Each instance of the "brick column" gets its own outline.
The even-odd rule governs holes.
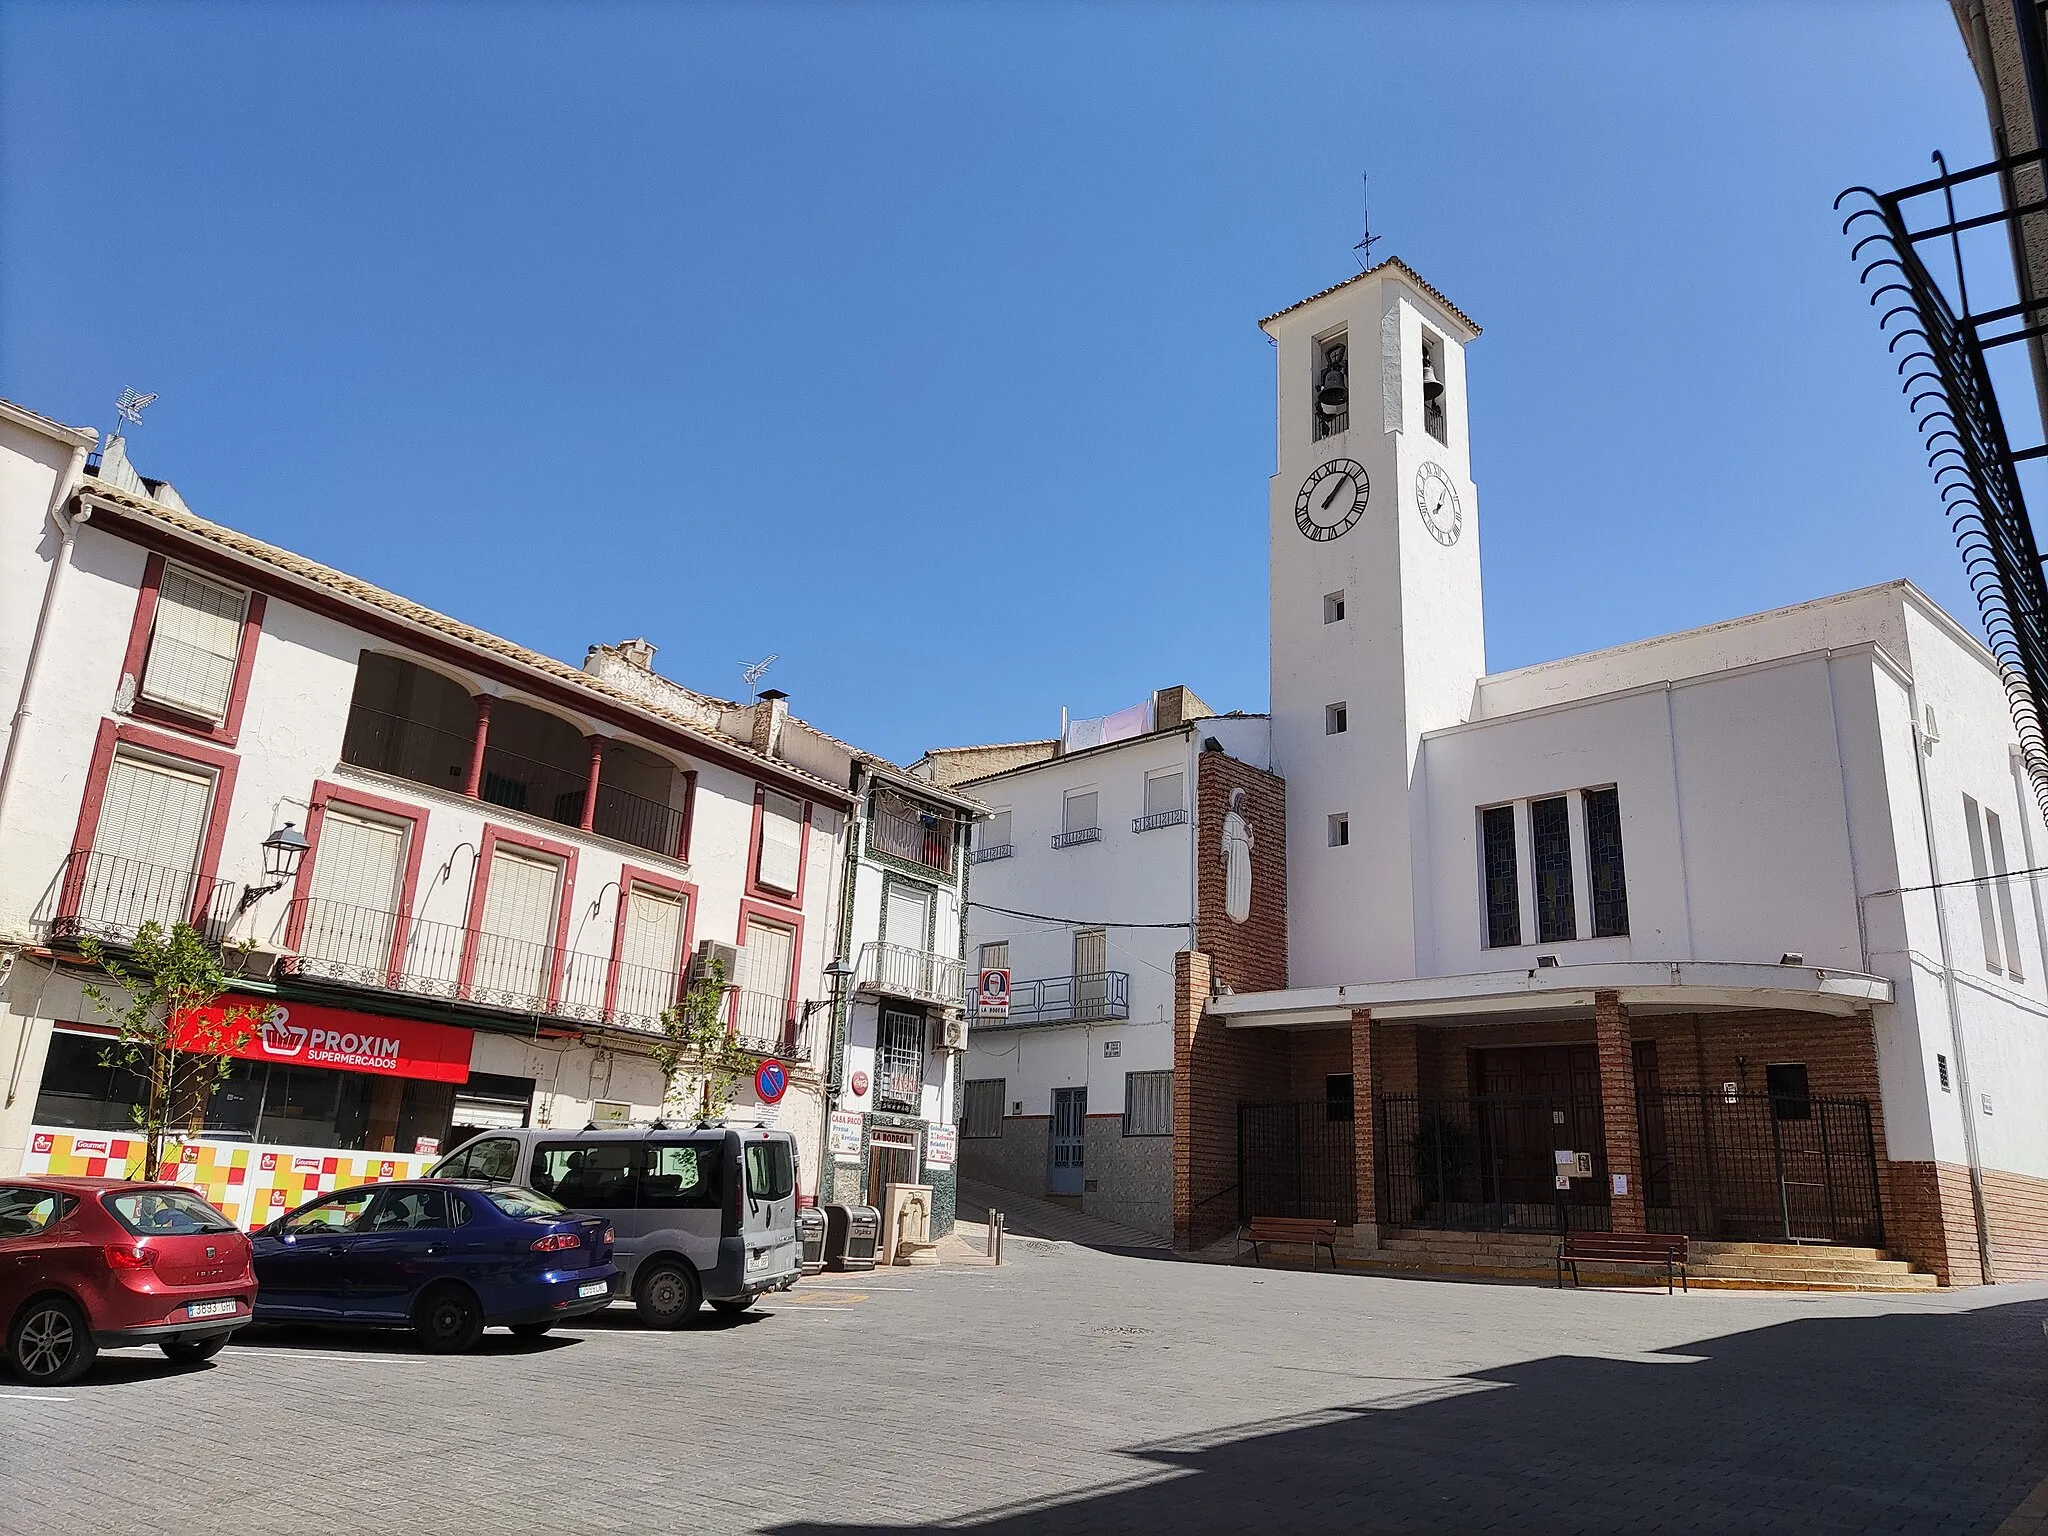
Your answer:
[[[587,832],[592,830],[599,786],[605,738],[594,735],[585,738],[589,750],[588,777],[579,820],[579,829]]]
[[[488,695],[479,695],[475,697],[476,717],[469,764],[463,792],[466,797],[475,799],[479,797],[493,698]]]
[[[1641,1175],[1632,1041],[1627,1013],[1615,992],[1603,991],[1595,993],[1595,1019],[1607,1169],[1610,1180],[1611,1226],[1617,1233],[1639,1233],[1645,1231],[1645,1211]],[[1627,1194],[1612,1194],[1612,1179],[1619,1174],[1627,1178]]]
[[[1197,1128],[1194,1059],[1195,1034],[1211,991],[1211,958],[1199,950],[1182,950],[1174,958],[1174,1084],[1172,1163],[1172,1206],[1175,1246],[1183,1250],[1193,1249],[1195,1144]],[[1205,1154],[1213,1156],[1214,1149],[1205,1149]],[[1234,1145],[1228,1152],[1234,1161]]]
[[[1353,1009],[1350,1027],[1352,1064],[1355,1213],[1354,1240],[1364,1247],[1378,1248],[1377,1184],[1375,1151],[1376,1101],[1373,1067],[1371,1013],[1366,1009]]]

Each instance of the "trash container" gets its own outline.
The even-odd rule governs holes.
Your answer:
[[[819,1273],[825,1266],[825,1252],[828,1224],[825,1213],[813,1206],[801,1208],[796,1212],[796,1222],[800,1239],[802,1271],[807,1276]]]
[[[881,1220],[879,1211],[870,1206],[828,1205],[825,1209],[827,1227],[824,1251],[825,1268],[835,1271],[869,1270],[875,1267]]]

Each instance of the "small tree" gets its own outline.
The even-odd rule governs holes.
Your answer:
[[[200,1130],[211,1095],[232,1070],[233,1055],[247,1045],[259,1026],[259,1010],[246,1005],[211,1013],[229,983],[217,956],[193,927],[180,922],[167,931],[153,920],[140,927],[126,960],[112,958],[95,937],[81,939],[81,953],[109,977],[119,996],[111,998],[95,980],[84,983],[83,992],[118,1029],[118,1037],[101,1057],[102,1065],[126,1067],[144,1081],[144,1098],[130,1110],[145,1143],[140,1178],[158,1178],[166,1137],[175,1128]]]
[[[724,965],[715,959],[687,990],[681,1001],[664,1011],[660,1019],[662,1039],[653,1053],[664,1074],[664,1104],[676,1096],[681,1078],[693,1077],[698,1080],[697,1104],[692,1112],[702,1119],[714,1119],[726,1109],[738,1084],[754,1072],[755,1058],[735,1041],[722,1016],[725,987]]]

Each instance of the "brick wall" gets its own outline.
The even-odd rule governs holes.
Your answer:
[[[1283,1031],[1267,1029],[1227,1030],[1221,1019],[1204,1016],[1213,981],[1209,955],[1184,950],[1175,956],[1175,1095],[1173,1153],[1173,1225],[1176,1247],[1199,1247],[1227,1233],[1235,1223],[1237,1107],[1241,1101],[1276,1101],[1290,1096],[1289,1038]]]
[[[1196,824],[1197,856],[1197,942],[1210,959],[1214,978],[1232,992],[1281,990],[1287,986],[1285,781],[1219,752],[1203,752],[1197,756]],[[1241,811],[1253,832],[1251,913],[1244,924],[1231,923],[1225,912],[1225,873],[1220,838],[1234,789],[1246,791]]]
[[[1983,1283],[1968,1170],[1960,1164],[1903,1161],[1890,1167],[1899,1214],[1896,1229],[1888,1225],[1888,1244],[1898,1256],[1910,1258],[1952,1286]],[[1983,1179],[1994,1278],[2001,1283],[2048,1278],[2048,1181],[1995,1169],[1985,1169]]]
[[[1352,1047],[1348,1025],[1287,1032],[1289,1087],[1283,1097],[1298,1101],[1324,1101],[1328,1076],[1353,1073]],[[1362,1088],[1354,1083],[1354,1100],[1361,1103],[1365,1096]]]

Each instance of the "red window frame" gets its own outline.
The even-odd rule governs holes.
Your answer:
[[[744,948],[749,920],[756,917],[793,930],[792,952],[785,999],[785,1031],[792,1025],[799,1005],[798,984],[803,961],[804,915],[781,903],[743,899],[740,903],[736,920],[734,944]],[[736,978],[730,987],[728,1003],[728,1026],[737,1029],[738,983]]]
[[[130,710],[136,717],[230,747],[237,745],[267,604],[265,594],[244,583],[222,583],[243,586],[248,593],[235,670],[225,719],[218,724],[142,696],[153,624],[167,564],[166,555],[152,552],[148,557],[122,665],[122,677],[135,680]],[[210,572],[201,571],[208,579],[221,580]]]
[[[563,866],[546,999],[550,1011],[559,1004],[570,918],[573,908],[579,850],[572,846],[492,823],[486,823],[481,835],[465,923],[458,986],[460,995],[467,999],[471,989],[490,870],[499,843],[556,858]]]
[[[185,920],[196,924],[217,874],[239,764],[235,755],[137,726],[102,720],[95,738],[59,906],[60,915],[74,918],[104,803],[105,792],[117,748],[124,744],[214,775],[214,789],[194,877],[193,905]]]
[[[798,800],[802,807],[798,866],[795,892],[787,894],[758,882],[758,867],[762,846],[767,786],[757,782],[755,788],[745,885],[746,897],[787,909],[800,909],[803,903],[812,823],[813,801],[778,790],[773,791],[786,799]]]
[[[619,976],[623,961],[624,912],[635,885],[682,898],[685,904],[679,951],[676,963],[678,979],[677,995],[681,994],[681,977],[694,947],[694,928],[697,916],[698,892],[695,884],[625,863],[618,874],[619,894],[614,914],[613,935],[606,978],[603,1011],[608,1020],[614,1017]]]
[[[406,858],[394,928],[389,974],[394,984],[402,969],[410,916],[413,911],[429,816],[427,809],[327,781],[315,781],[305,832],[309,845],[295,878],[286,935],[286,947],[297,950],[303,933],[306,901],[310,899],[313,875],[319,856],[326,811],[330,803],[408,823]]]

